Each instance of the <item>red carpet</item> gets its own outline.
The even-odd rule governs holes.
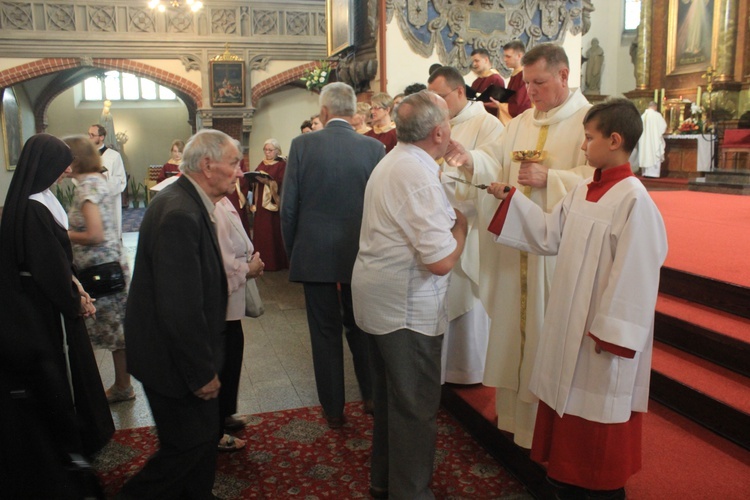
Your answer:
[[[687,191],[651,191],[651,195],[658,207],[664,219],[668,236],[669,250],[665,266],[739,285],[750,286],[750,266],[747,259],[750,254],[750,196],[729,195]]]
[[[372,418],[360,411],[361,403],[349,403],[346,410],[348,421],[342,430],[328,430],[319,407],[304,408],[251,416],[251,424],[238,436],[249,440],[246,448],[236,453],[220,453],[214,493],[222,498],[328,498],[333,499],[368,498]],[[522,485],[514,479],[474,441],[448,414],[441,410],[438,419],[437,449],[432,487],[437,498],[464,498],[509,499],[528,498]],[[113,439],[94,463],[108,496],[116,494],[126,480],[142,468],[146,461],[157,449],[158,441],[153,428],[117,430]]]
[[[661,500],[665,499],[696,500],[714,499],[731,500],[742,500],[750,498],[750,452],[725,440],[719,439],[710,431],[672,412],[652,400],[644,419],[643,440],[643,469],[631,478],[626,487],[628,500]],[[496,422],[496,414],[494,405],[496,389],[478,385],[462,388],[453,387],[459,395],[488,420]]]

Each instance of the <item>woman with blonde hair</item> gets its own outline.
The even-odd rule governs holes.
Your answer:
[[[374,95],[371,100],[371,111],[372,123],[371,121],[372,130],[364,134],[378,140],[383,143],[386,149],[386,153],[390,152],[397,143],[395,124],[391,118],[391,113],[393,109],[393,100],[387,93],[380,93]]]
[[[357,103],[356,112],[353,117],[351,123],[356,132],[360,134],[366,134],[373,129],[368,125],[368,119],[370,115],[371,106],[368,103],[362,102]]]
[[[182,159],[182,155],[185,145],[184,141],[178,140],[174,140],[171,145],[170,152],[170,158],[163,166],[157,178],[157,182],[161,182],[168,177],[179,174],[179,166]]]
[[[79,272],[85,275],[87,269],[104,264],[119,267],[122,277],[122,288],[116,291],[103,291],[96,299],[97,317],[86,318],[86,325],[91,342],[95,349],[105,349],[112,352],[115,376],[115,382],[106,392],[108,403],[115,403],[134,399],[135,395],[127,368],[123,325],[124,321],[129,275],[127,264],[112,214],[112,201],[102,169],[100,155],[91,142],[85,136],[71,136],[63,139],[73,153],[72,171],[70,175],[77,183],[73,201],[68,210],[68,215],[70,227],[68,233],[73,249],[73,261]]]
[[[266,271],[274,271],[288,268],[288,261],[285,251],[281,231],[279,210],[280,204],[280,196],[286,165],[285,159],[281,154],[281,147],[276,139],[271,138],[266,140],[263,146],[264,158],[256,168],[256,172],[262,172],[268,176],[257,177],[257,184],[253,190],[255,214],[253,228],[253,243],[264,259]]]

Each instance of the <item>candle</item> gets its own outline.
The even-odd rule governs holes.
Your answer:
[[[697,93],[696,102],[699,107],[701,104],[702,91],[702,87],[698,85],[697,89]]]
[[[658,103],[659,99],[658,98],[658,89],[655,89],[654,92],[654,97],[653,101],[657,103]]]
[[[665,90],[663,87],[661,90],[661,101],[660,99],[661,107],[661,111],[663,111],[665,106],[664,99],[665,101]]]

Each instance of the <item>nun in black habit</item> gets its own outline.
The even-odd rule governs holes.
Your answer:
[[[23,147],[4,205],[0,227],[0,456],[0,491],[13,497],[80,498],[81,468],[72,463],[79,457],[83,458],[79,465],[106,444],[114,432],[113,423],[83,319],[88,297],[82,295],[73,280],[72,252],[67,233],[67,217],[63,208],[50,190],[71,164],[73,157],[67,145],[51,135],[38,134],[30,138]]]

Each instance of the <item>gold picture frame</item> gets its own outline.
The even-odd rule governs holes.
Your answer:
[[[212,60],[210,63],[210,101],[212,107],[244,107],[246,103],[245,64],[243,60]]]
[[[11,87],[3,89],[0,111],[0,119],[2,123],[6,170],[14,171],[18,162],[23,145],[22,136],[22,125],[20,108],[14,91]]]
[[[667,64],[667,75],[673,75],[703,72],[710,65],[716,67],[718,41],[720,0],[670,0],[668,15]]]
[[[355,44],[352,35],[353,17],[352,4],[351,0],[326,0],[327,48],[328,57],[331,57],[348,48]]]

